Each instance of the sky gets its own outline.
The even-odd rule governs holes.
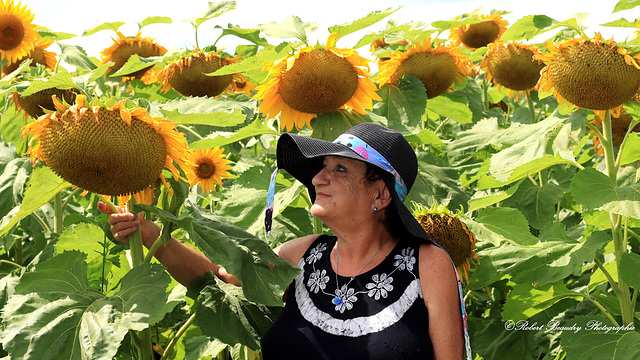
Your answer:
[[[213,44],[220,34],[220,29],[215,29],[216,24],[226,28],[229,23],[245,28],[256,28],[260,24],[272,22],[280,23],[292,15],[300,17],[302,21],[318,23],[320,27],[311,35],[311,43],[324,43],[329,34],[328,28],[358,19],[374,11],[402,7],[393,14],[372,26],[340,40],[337,45],[341,47],[352,47],[367,33],[381,31],[390,18],[402,24],[412,21],[421,21],[428,24],[438,20],[446,20],[481,8],[481,14],[487,14],[493,9],[511,12],[503,16],[511,25],[526,15],[545,15],[562,22],[577,13],[590,13],[583,24],[590,26],[586,34],[592,36],[595,31],[600,31],[606,39],[622,40],[632,29],[604,28],[597,25],[624,18],[632,22],[638,15],[640,7],[633,9],[612,13],[618,0],[488,0],[482,1],[456,0],[321,0],[312,2],[307,0],[237,0],[237,8],[203,23],[198,30],[200,48]],[[119,30],[127,36],[135,36],[138,30],[137,23],[150,16],[164,16],[172,19],[172,24],[153,24],[142,29],[142,36],[152,38],[167,49],[184,48],[192,49],[195,45],[195,32],[193,26],[185,20],[198,15],[207,9],[208,0],[53,0],[22,0],[21,4],[31,10],[35,17],[33,23],[57,32],[64,32],[79,35],[61,42],[70,45],[78,45],[84,48],[88,55],[98,57],[100,52],[112,44],[113,30],[104,30],[88,36],[81,36],[85,30],[103,23],[119,21],[126,23]],[[240,43],[247,43],[228,35],[217,44],[232,49]],[[59,52],[57,45],[52,45],[48,50]],[[277,43],[275,39],[269,42]]]

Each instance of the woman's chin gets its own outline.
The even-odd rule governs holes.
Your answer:
[[[313,204],[310,209],[310,213],[315,217],[322,218],[326,213],[325,208],[317,204]]]

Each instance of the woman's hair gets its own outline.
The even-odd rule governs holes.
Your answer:
[[[396,209],[395,201],[392,200],[388,207],[385,210],[385,216],[382,222],[393,237],[401,237],[404,235],[405,231],[404,227]],[[376,166],[366,162],[366,170],[364,178],[367,183],[374,183],[379,180],[384,180],[385,177],[391,176],[392,175]],[[386,180],[384,184],[389,184]]]

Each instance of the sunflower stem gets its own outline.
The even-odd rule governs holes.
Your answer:
[[[526,97],[530,113],[531,118],[531,122],[532,124],[537,123],[537,118],[536,114],[533,100],[530,93],[528,93],[524,96]]]
[[[183,324],[167,346],[160,360],[168,359],[168,356],[175,346],[181,337],[194,322],[196,317],[196,313],[193,313],[185,323]]]
[[[483,93],[484,106],[484,110],[488,110],[489,108],[488,88],[486,77],[483,77],[482,87]]]
[[[140,226],[138,226],[136,231],[129,236],[130,253],[132,260],[132,267],[135,267],[139,265],[144,263],[145,256],[144,258],[143,244],[141,234]],[[135,199],[132,195],[127,203],[127,211],[133,212],[133,208],[135,204]]]
[[[63,227],[63,215],[64,209],[62,203],[62,196],[59,191],[54,197],[54,232],[61,235]]]
[[[617,176],[618,170],[614,158],[612,140],[612,133],[611,114],[608,109],[605,114],[605,118],[603,124],[603,138],[601,142],[604,150],[607,173],[613,185],[617,186]],[[626,239],[622,230],[622,216],[614,213],[610,213],[611,230],[613,239],[615,257],[618,274],[622,274],[621,261],[622,257],[626,252]],[[632,310],[629,287],[625,283],[619,275],[618,280],[618,285],[620,292],[619,299],[623,324],[626,325],[633,323],[634,315]]]

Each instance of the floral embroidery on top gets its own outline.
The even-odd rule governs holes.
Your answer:
[[[353,308],[359,294],[366,294],[371,298],[377,301],[381,299],[386,299],[394,289],[392,274],[397,271],[407,270],[417,279],[416,275],[412,272],[417,261],[415,255],[415,248],[409,247],[401,250],[400,254],[394,255],[393,270],[390,272],[378,273],[371,275],[370,282],[366,283],[362,290],[357,290],[348,286],[355,277],[342,285],[338,283],[333,284],[332,277],[328,275],[327,269],[316,268],[318,262],[328,250],[328,243],[320,243],[310,249],[308,255],[300,261],[303,264],[305,259],[308,263],[301,266],[311,265],[312,269],[305,284],[310,293],[321,293],[329,297],[331,302],[335,307],[335,311],[342,313]],[[331,294],[331,289],[335,286],[335,290]]]
[[[322,244],[318,244],[315,248],[311,249],[310,253],[307,258],[307,262],[312,264],[319,260],[322,257],[323,253],[327,248],[327,247],[326,243],[320,243]]]
[[[413,255],[415,250],[411,248],[406,248],[401,251],[401,255],[395,255],[394,258],[395,259],[394,266],[398,267],[401,270],[405,270],[405,268],[410,271],[413,271],[413,267],[416,262],[416,258]]]
[[[381,297],[385,299],[388,295],[388,292],[391,292],[393,289],[393,285],[391,285],[393,278],[384,273],[380,275],[376,274],[372,276],[372,282],[366,284],[366,288],[369,289],[368,294],[369,297],[373,297],[375,300],[379,300]]]
[[[317,293],[317,292],[326,288],[326,285],[329,280],[329,276],[326,276],[326,270],[316,270],[315,272],[311,273],[308,280],[307,285],[313,293]]]
[[[356,296],[355,290],[352,288],[348,288],[344,284],[340,289],[336,289],[335,294],[335,298],[340,300],[334,302],[335,310],[341,312],[339,313],[344,313],[345,310],[349,310],[353,308],[353,303],[358,300]]]

